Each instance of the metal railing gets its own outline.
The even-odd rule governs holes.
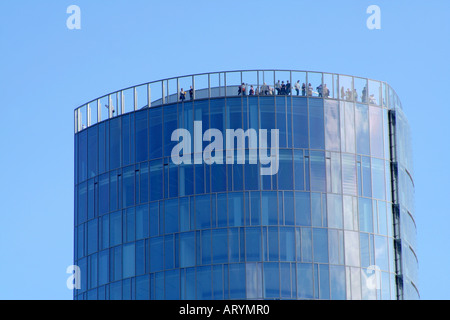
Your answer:
[[[396,93],[387,83],[370,79],[332,73],[286,70],[241,70],[198,74],[165,79],[142,84],[113,92],[91,101],[75,109],[75,134],[102,121],[124,114],[146,108],[193,100],[217,98],[221,97],[277,95],[304,96],[315,98],[335,99],[377,105],[391,109],[402,108],[401,103]],[[240,90],[241,84],[245,84],[245,93]],[[186,94],[180,95],[182,89]],[[290,89],[286,86],[289,81]]]

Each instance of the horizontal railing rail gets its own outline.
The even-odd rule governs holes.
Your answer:
[[[333,73],[287,70],[240,70],[236,71],[229,71],[197,74],[154,81],[119,90],[105,95],[91,101],[75,109],[75,134],[93,125],[116,116],[146,108],[193,100],[239,96],[290,95],[343,100],[382,106],[391,109],[402,108],[401,103],[396,93],[387,83],[371,79]]]

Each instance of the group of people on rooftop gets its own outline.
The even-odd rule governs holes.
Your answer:
[[[238,88],[238,95],[247,96],[247,95],[251,96],[278,95],[292,95],[292,85],[288,79],[286,82],[278,80],[278,81],[273,88],[264,82],[263,85],[254,87],[255,86],[242,83]],[[314,93],[319,97],[329,98],[330,94],[330,91],[326,84],[320,84],[314,92],[311,82],[307,85],[304,83],[300,84],[300,79],[293,86],[297,96],[308,96],[313,96]],[[348,87],[346,91],[343,86],[341,88],[341,99],[349,101],[358,101],[358,94],[356,89],[350,90]],[[362,92],[361,101],[366,104],[367,101],[367,89],[365,86]],[[187,92],[182,88],[181,88],[179,97],[180,101],[185,101]],[[189,94],[189,99],[194,100],[194,90],[191,85],[188,92]],[[376,103],[375,97],[373,94],[369,96],[370,103]]]
[[[273,88],[265,83],[261,87],[257,87],[255,91],[253,84],[249,88],[248,95],[275,95],[275,91],[277,95],[292,95],[292,85],[288,79],[286,82],[278,80],[278,81]],[[325,83],[322,87],[322,84],[315,88],[318,91],[314,91],[310,82],[307,87],[306,83],[301,84],[299,79],[294,85],[294,90],[296,91],[296,95],[300,97],[300,91],[302,96],[312,96],[314,92],[320,97],[324,97],[328,98],[330,94],[330,91]],[[248,84],[242,83],[238,88],[238,95],[247,95]]]

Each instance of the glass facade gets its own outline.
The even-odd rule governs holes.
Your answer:
[[[75,264],[81,268],[81,289],[74,291],[74,299],[190,299],[411,299],[419,297],[417,286],[417,258],[415,252],[414,187],[408,124],[395,93],[383,83],[340,75],[289,71],[249,71],[192,76],[140,86],[110,95],[75,111]],[[242,151],[245,163],[227,163],[227,152],[213,154],[217,163],[207,164],[201,152],[211,143],[205,140],[200,147],[191,142],[192,164],[174,164],[170,155],[179,141],[173,141],[173,131],[182,127],[193,134],[197,121],[202,121],[203,132],[214,127],[225,134],[225,129],[279,129],[279,169],[276,175],[260,175],[260,169],[266,165],[254,160],[255,154],[247,142]],[[275,78],[293,83],[291,90],[276,90]],[[164,95],[156,97],[149,88],[159,84]],[[293,85],[314,82],[312,92]],[[247,93],[238,95],[240,82],[247,84]],[[178,96],[180,83],[186,88],[186,98]],[[139,90],[144,93],[146,99],[137,99]],[[205,89],[196,89],[202,81],[207,84]],[[235,75],[238,85],[229,85]],[[101,100],[108,107],[101,110]],[[187,91],[193,82],[195,90]],[[236,159],[241,152],[234,150]],[[98,121],[92,122],[93,113]]]

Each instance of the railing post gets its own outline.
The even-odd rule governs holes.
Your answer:
[[[134,111],[137,111],[138,102],[137,89],[136,87],[133,88],[134,102]]]
[[[100,100],[99,98],[96,102],[98,103],[96,103],[97,107],[97,121],[98,123],[102,121],[101,116],[101,107]]]
[[[210,73],[208,73],[208,97],[210,100],[211,96],[211,84]]]
[[[162,90],[162,103],[164,106],[165,102],[165,88],[164,81],[161,81],[162,85],[161,84]]]
[[[195,78],[196,77],[192,76],[192,80],[193,92],[193,96],[194,94],[193,98],[195,101],[196,97],[196,89],[195,82]]]
[[[147,95],[148,101],[147,100],[148,105],[148,108],[152,107],[151,106],[151,88],[150,84],[147,84],[147,89],[148,97]]]

